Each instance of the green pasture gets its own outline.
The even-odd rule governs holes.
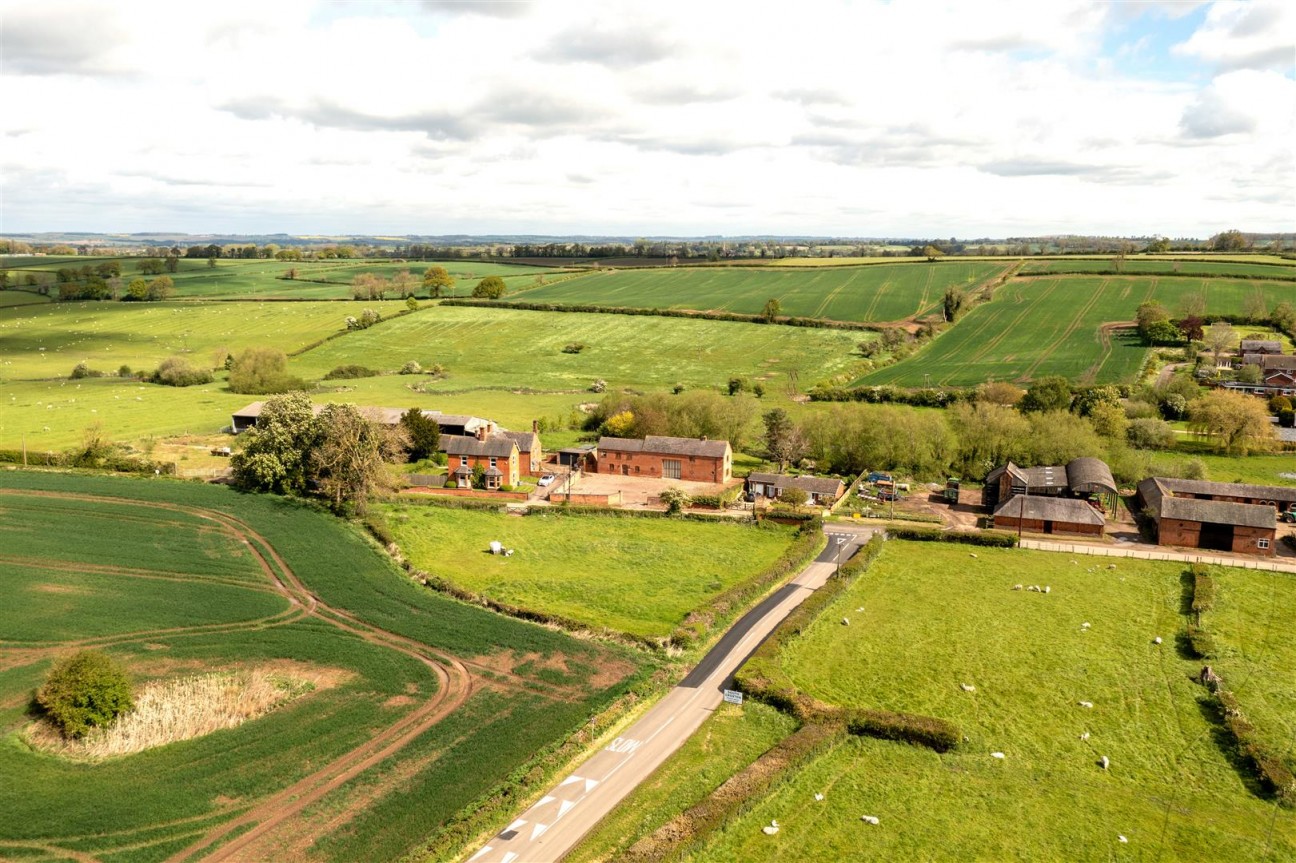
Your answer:
[[[1260,292],[1269,307],[1293,295],[1293,286],[1284,283],[1201,278],[1075,276],[1016,279],[996,290],[994,300],[976,307],[927,348],[905,360],[861,377],[857,384],[942,385],[974,385],[989,380],[1028,381],[1047,375],[1061,375],[1083,383],[1110,383],[1134,380],[1148,350],[1131,329],[1108,331],[1100,328],[1106,323],[1131,321],[1140,302],[1156,299],[1173,311],[1186,294],[1204,293],[1209,314],[1240,314],[1245,297]]]
[[[0,308],[7,307],[35,305],[50,303],[50,298],[31,291],[11,290],[0,291]]]
[[[777,559],[791,540],[790,530],[652,518],[619,518],[592,516],[534,515],[522,519],[497,513],[407,504],[388,504],[381,507],[404,553],[417,567],[461,587],[510,605],[541,611],[638,636],[665,637],[689,613],[728,588],[751,579]],[[499,541],[515,552],[511,557],[489,555],[489,542]]]
[[[1128,257],[1120,265],[1122,275],[1136,275],[1149,273],[1217,277],[1240,276],[1289,279],[1296,278],[1296,268],[1290,260],[1284,264],[1258,263],[1253,260],[1175,259],[1140,257]],[[1025,261],[1020,272],[1024,275],[1063,274],[1117,274],[1112,257],[1102,258],[1060,258]]]
[[[169,549],[104,543],[102,537],[143,530],[149,513],[171,523],[172,545],[183,548],[189,532],[206,530],[200,520],[138,505],[146,501],[194,506],[230,513],[252,525],[321,599],[375,625],[466,658],[481,657],[533,684],[523,688],[510,684],[479,688],[463,708],[371,772],[363,773],[327,797],[323,818],[297,824],[321,832],[313,860],[400,859],[431,839],[447,821],[546,747],[572,733],[634,679],[644,660],[626,651],[587,642],[478,609],[415,586],[354,529],[319,511],[273,497],[241,495],[220,487],[160,480],[2,471],[0,487],[103,496],[122,501],[120,525],[111,524],[112,503],[59,499],[27,516],[13,515],[12,497],[0,496],[6,512],[0,535],[27,541],[31,534],[9,528],[35,522],[62,537],[68,549],[99,547],[101,566],[172,568]],[[436,689],[436,680],[422,663],[316,620],[223,631],[161,631],[230,619],[249,603],[231,592],[270,599],[280,611],[283,600],[201,575],[208,554],[198,553],[189,587],[202,591],[202,606],[184,618],[129,588],[102,615],[131,614],[132,634],[118,637],[108,648],[142,679],[263,661],[288,660],[341,670],[346,675],[337,687],[312,694],[235,729],[88,766],[38,754],[19,741],[28,696],[50,663],[0,651],[0,855],[48,860],[87,854],[99,859],[159,861],[182,849],[225,820],[365,741]],[[34,619],[50,609],[11,583],[1,628],[25,609]],[[84,527],[74,533],[65,519],[83,504],[95,540]],[[69,637],[86,635],[87,621],[76,613],[61,621]],[[86,585],[59,574],[58,587]],[[597,669],[606,683],[588,683]],[[409,812],[409,793],[421,802]]]
[[[1179,655],[1175,638],[1184,628],[1182,565],[1121,559],[1109,570],[1105,558],[995,549],[896,542],[889,543],[877,563],[785,651],[783,665],[802,689],[827,702],[934,715],[958,723],[967,740],[945,756],[902,744],[852,739],[793,775],[783,787],[722,830],[693,859],[1074,859],[1249,860],[1284,859],[1296,853],[1296,819],[1255,794],[1252,781],[1226,754],[1195,677],[1202,664]],[[1290,676],[1278,672],[1291,657],[1268,641],[1253,641],[1248,678],[1257,689],[1291,696]],[[1287,615],[1282,606],[1239,591],[1231,597],[1251,608],[1246,633],[1280,630]],[[1271,586],[1275,576],[1233,569],[1221,580]],[[1047,594],[1011,590],[1017,583],[1049,585]],[[759,831],[773,817],[783,828],[772,840]],[[878,827],[860,821],[864,813],[880,818]],[[1096,764],[1103,754],[1111,758],[1109,771]]]
[[[330,335],[346,331],[345,317],[358,315],[367,307],[388,315],[404,309],[402,302],[347,302],[329,303],[146,303],[82,302],[0,307],[0,381],[66,378],[76,364],[84,362],[93,369],[115,375],[123,363],[135,370],[150,371],[165,358],[181,354],[198,367],[213,367],[219,351],[237,352],[249,346],[271,346],[291,353]]]
[[[572,863],[597,863],[614,860],[639,839],[653,832],[676,815],[694,805],[733,775],[742,770],[795,730],[795,720],[758,702],[749,701],[740,707],[723,703],[664,765],[633,791],[563,859]]]
[[[428,391],[458,392],[466,389],[497,388],[505,390],[585,392],[595,379],[605,379],[610,392],[624,387],[666,389],[679,382],[691,388],[723,386],[734,375],[762,381],[771,393],[784,390],[794,375],[803,389],[820,380],[859,368],[858,344],[872,335],[861,332],[655,317],[525,311],[471,307],[434,307],[325,344],[296,358],[292,364],[297,373],[314,379],[336,366],[355,363],[393,372],[412,359],[426,368],[439,364],[447,370],[446,378],[422,380]],[[578,354],[563,353],[564,346],[576,342],[587,346]]]
[[[1152,454],[1152,471],[1154,475],[1168,467],[1181,466],[1190,459],[1200,460],[1206,467],[1208,480],[1222,482],[1236,482],[1263,485],[1296,486],[1296,458],[1292,453],[1252,454],[1245,456],[1216,454],[1187,448],[1182,440],[1177,444],[1186,451],[1182,453],[1156,452]]]
[[[937,264],[877,265],[842,267],[795,268],[719,267],[633,269],[606,271],[530,290],[515,298],[521,301],[567,304],[597,304],[610,307],[712,310],[759,315],[770,298],[778,299],[784,315],[848,321],[898,321],[938,311],[948,287],[970,288],[1006,268],[1007,264],[943,262]]]

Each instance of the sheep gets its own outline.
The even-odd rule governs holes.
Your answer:
[[[1124,844],[1128,843],[1128,839],[1124,835],[1118,834],[1118,839],[1120,843]]]
[[[849,625],[849,619],[845,617],[843,617],[841,621],[842,625],[847,626]]]
[[[1108,756],[1104,755],[1099,759],[1099,764],[1103,770],[1108,770],[1110,762]]]
[[[1083,707],[1087,709],[1092,709],[1094,705],[1089,701],[1078,701],[1079,706]]]
[[[820,801],[824,800],[824,795],[821,793],[815,793],[814,797],[816,801]]]
[[[1079,736],[1080,741],[1086,741],[1090,738],[1090,733],[1086,731]]]
[[[1107,567],[1108,570],[1114,570],[1118,567],[1113,563],[1114,564],[1109,564]]]
[[[973,685],[969,684],[960,684],[961,689],[966,692],[975,692],[977,688]]]
[[[1023,590],[1023,585],[1021,584],[1017,584],[1010,588],[1014,591],[1019,591]]]
[[[992,752],[991,757],[1002,760],[1007,756],[1002,752]]]
[[[862,821],[875,826],[879,824],[880,820],[878,817],[869,815],[864,815],[860,817]]]
[[[1043,593],[1047,594],[1051,592],[1051,586],[1047,585],[1043,588]]]
[[[1154,638],[1153,643],[1157,645],[1161,645],[1162,643],[1162,638],[1159,636]]]
[[[979,556],[975,553],[969,553],[970,557],[975,559]]]
[[[1082,623],[1081,628],[1083,629],[1087,629],[1091,627],[1090,623],[1086,621]]]

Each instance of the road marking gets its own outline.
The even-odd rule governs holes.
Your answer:
[[[469,863],[488,854],[493,850],[493,846],[489,845],[485,845],[479,852],[469,859]]]
[[[550,825],[537,823],[534,827],[530,839],[531,841],[535,841],[539,836],[546,832]]]
[[[568,801],[561,801],[559,810],[558,817],[559,819],[578,803],[574,800],[570,800]]]
[[[643,742],[630,738],[617,737],[606,749],[609,751],[617,753],[633,753]]]

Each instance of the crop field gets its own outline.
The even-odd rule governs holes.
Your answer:
[[[692,611],[726,589],[756,576],[779,557],[792,539],[789,529],[672,520],[536,515],[521,519],[497,513],[392,503],[382,507],[404,553],[417,567],[457,585],[506,604],[553,614],[638,636],[665,637]],[[510,557],[489,555],[489,542],[498,540],[516,553]]]
[[[785,315],[836,320],[873,322],[905,320],[938,310],[948,287],[970,288],[1006,268],[1008,264],[944,262],[930,265],[874,265],[855,267],[788,268],[718,267],[606,271],[531,290],[516,297],[519,301],[570,304],[597,304],[610,307],[712,310],[759,315],[769,298],[778,299]]]
[[[1268,264],[1243,261],[1174,259],[1136,257],[1127,259],[1121,264],[1123,274],[1134,275],[1149,273],[1163,274],[1172,272],[1184,276],[1210,276],[1214,277],[1241,276],[1287,279],[1296,278],[1296,268],[1290,264]],[[1112,258],[1070,258],[1064,259],[1029,260],[1024,263],[1021,271],[1023,275],[1056,274],[1115,274]]]
[[[723,386],[734,374],[764,380],[769,390],[784,390],[790,372],[806,383],[853,370],[860,361],[856,345],[869,335],[860,332],[654,317],[524,311],[470,307],[436,307],[327,343],[296,358],[292,365],[300,375],[317,376],[338,365],[358,363],[385,370],[398,370],[406,361],[415,360],[427,368],[439,363],[448,370],[448,378],[425,382],[429,391],[488,387],[542,391],[585,391],[596,378],[606,379],[609,390],[625,387],[668,388],[679,382],[691,388]],[[577,355],[562,352],[570,342],[587,346]]]
[[[714,836],[691,860],[840,859],[1277,860],[1296,855],[1296,819],[1255,794],[1252,781],[1226,753],[1195,678],[1202,662],[1182,658],[1174,644],[1185,623],[1181,565],[1120,559],[1114,571],[1096,560],[1039,552],[977,549],[975,559],[965,547],[891,542],[873,567],[786,650],[783,665],[806,692],[834,704],[885,708],[937,716],[959,724],[966,741],[944,756],[921,748],[873,740],[850,739],[795,773],[776,791]],[[1215,631],[1244,645],[1246,671],[1237,673],[1285,715],[1278,736],[1291,729],[1289,651],[1270,634],[1285,629],[1288,610],[1272,592],[1283,577],[1232,569],[1219,576],[1231,602],[1248,610],[1240,624],[1221,613],[1210,620]],[[1050,585],[1050,594],[1010,590],[1020,582]],[[773,817],[783,828],[775,838],[759,831]],[[860,821],[865,814],[881,819],[876,827]],[[1111,760],[1107,771],[1097,763],[1104,754]]]
[[[643,660],[622,650],[588,643],[452,601],[410,583],[351,528],[305,506],[188,483],[6,471],[0,474],[0,576],[10,600],[0,613],[0,853],[3,859],[138,861],[192,859],[214,850],[241,859],[355,860],[401,858],[437,834],[446,822],[546,747],[570,734],[639,675]],[[314,670],[332,682],[254,721],[205,736],[88,764],[39,753],[23,743],[27,700],[54,658],[89,639],[124,662],[139,682],[255,663]]]
[[[1173,312],[1185,294],[1200,293],[1206,297],[1208,313],[1240,313],[1245,298],[1260,291],[1269,307],[1292,296],[1295,288],[1284,283],[1206,278],[1106,277],[1016,278],[996,291],[994,300],[974,308],[924,350],[907,359],[862,377],[858,384],[944,385],[974,385],[988,380],[1027,381],[1047,375],[1062,375],[1084,383],[1113,383],[1133,380],[1147,352],[1133,330],[1106,328],[1104,324],[1132,320],[1139,303],[1156,298]]]
[[[184,355],[199,367],[211,367],[218,349],[236,353],[245,347],[272,345],[290,353],[332,334],[345,331],[345,318],[370,307],[385,315],[405,309],[400,302],[210,304],[82,302],[0,308],[0,381],[67,377],[77,363],[83,362],[100,371],[115,374],[122,363],[146,372],[171,355]]]

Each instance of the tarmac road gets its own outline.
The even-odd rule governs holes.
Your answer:
[[[872,534],[872,530],[828,527],[829,544],[814,562],[737,622],[684,680],[615,740],[554,786],[536,803],[471,857],[471,863],[557,863],[608,813],[690,737],[723,700],[723,690],[730,684],[734,673],[785,617],[832,574],[837,563],[846,561]]]

